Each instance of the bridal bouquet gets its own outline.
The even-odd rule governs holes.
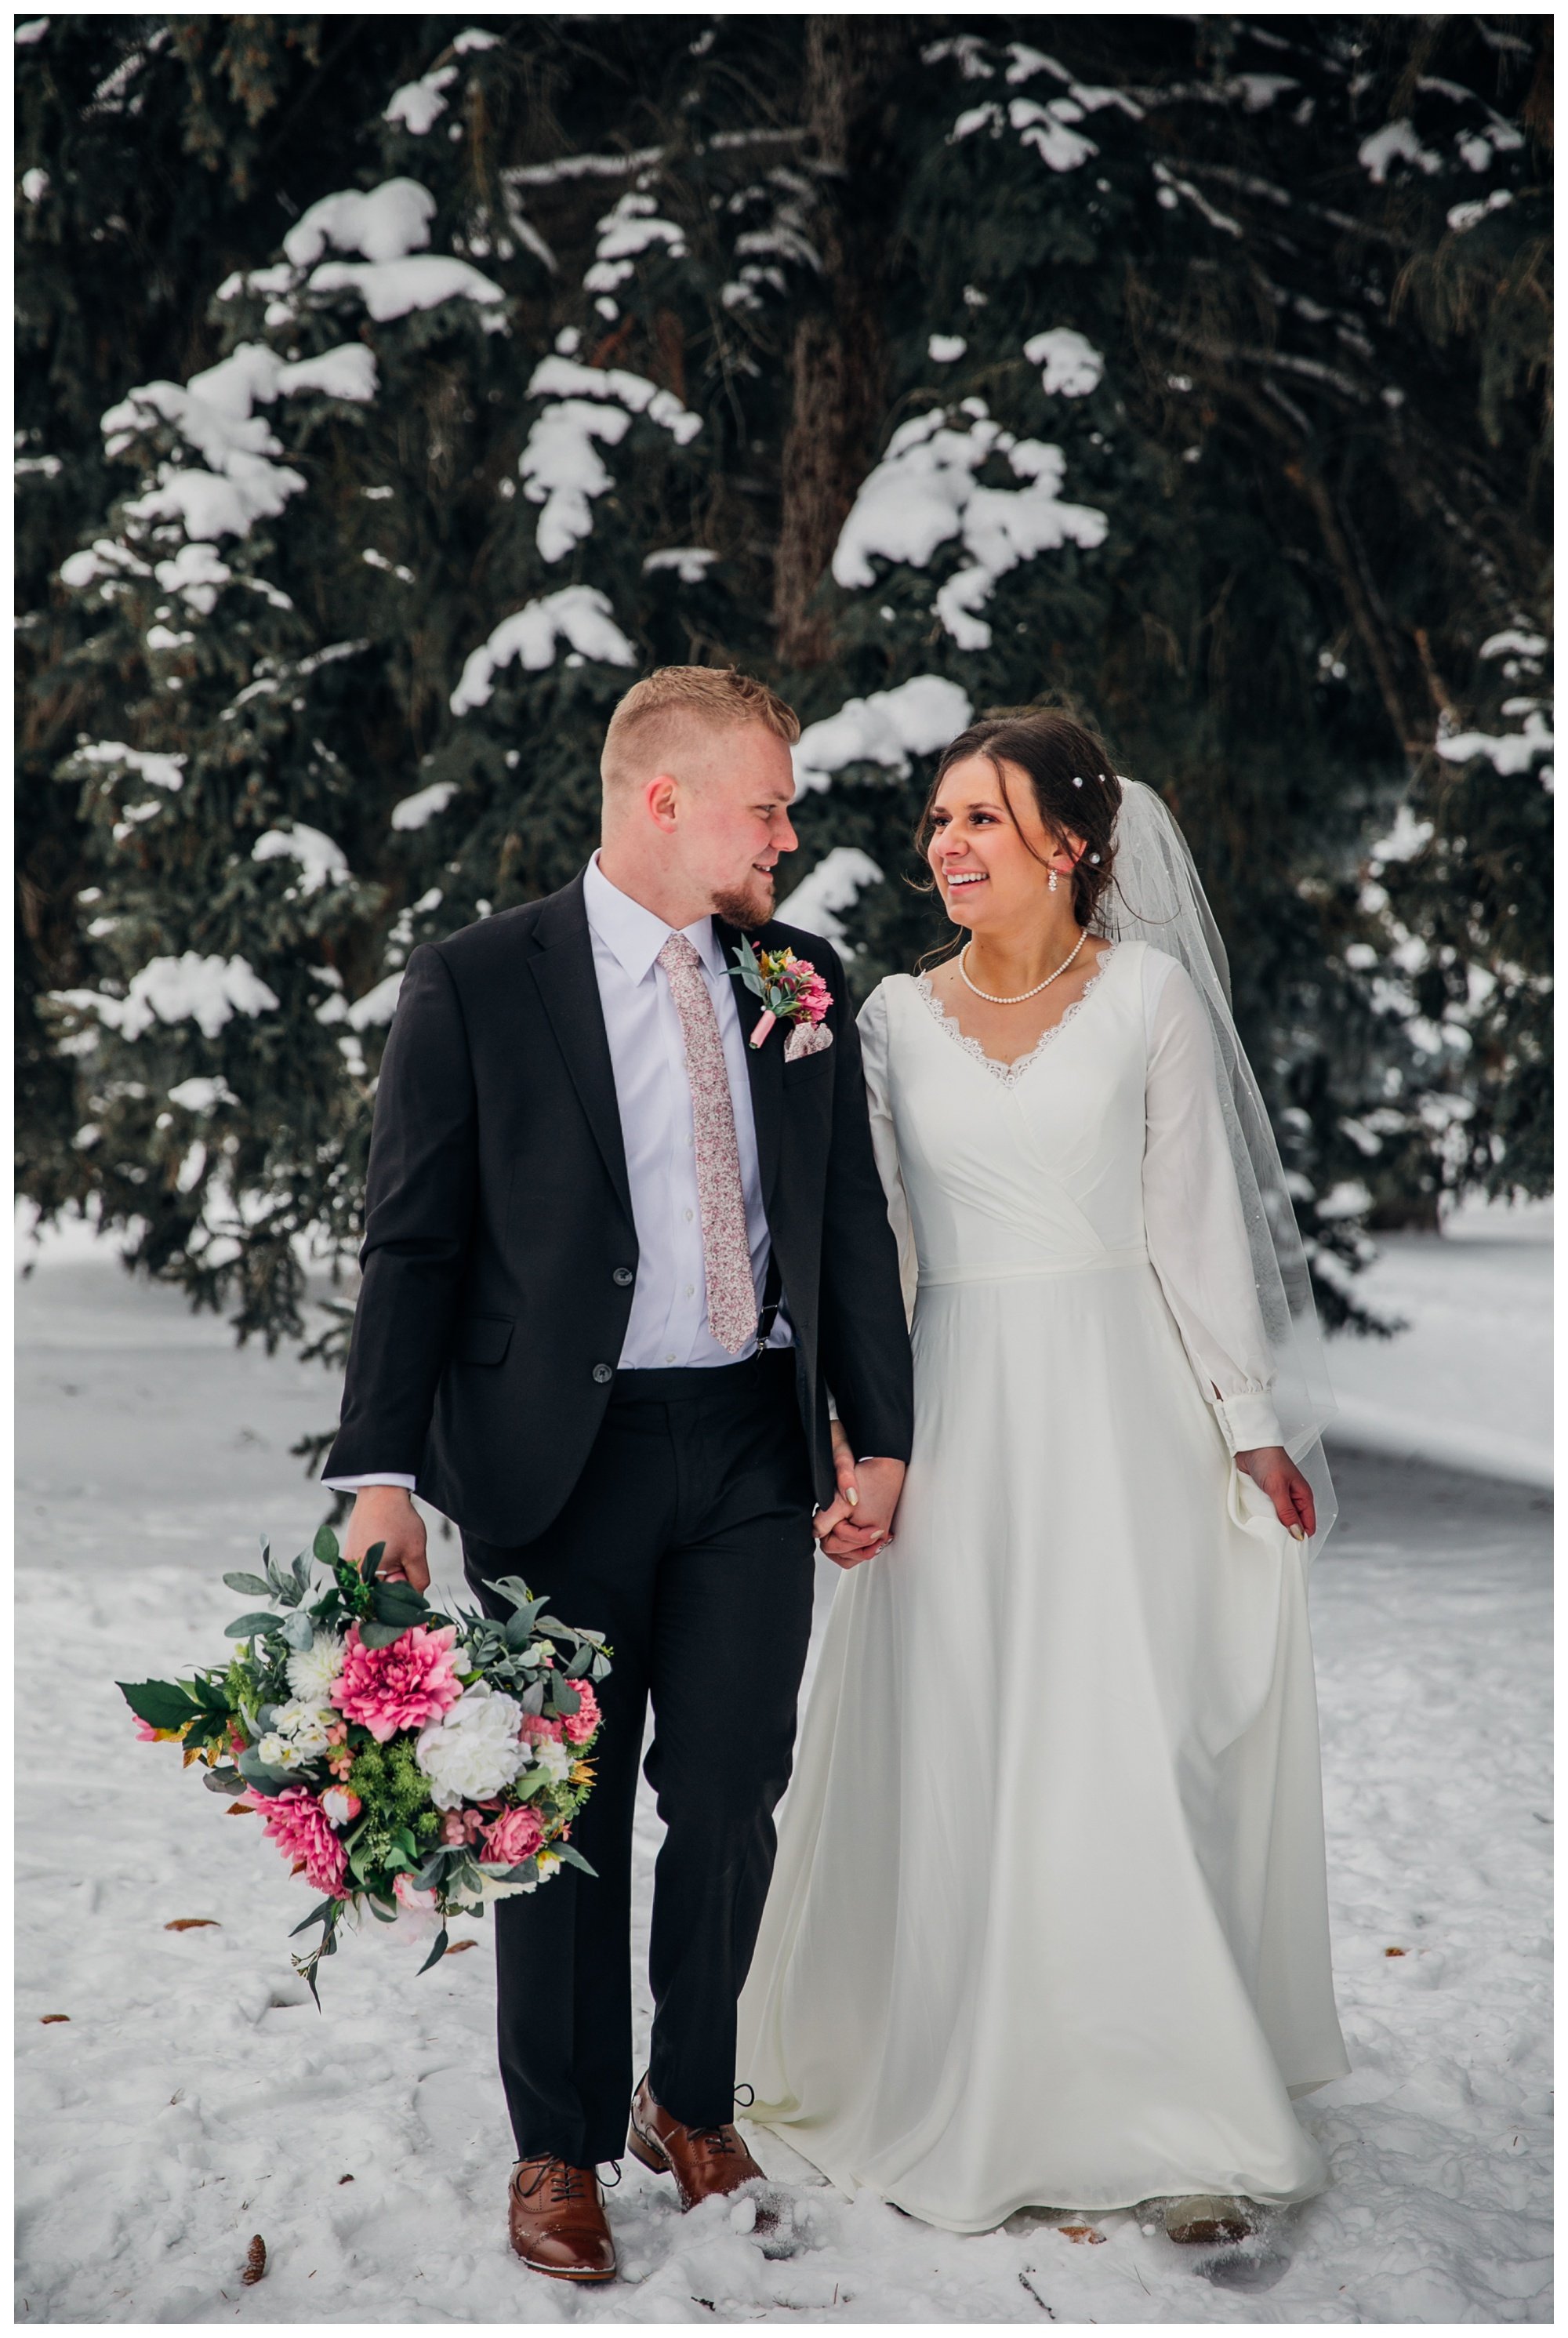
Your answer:
[[[336,1950],[338,1922],[350,1911],[390,1922],[417,1911],[440,1924],[424,1971],[446,1950],[446,1918],[536,1887],[567,1862],[593,1873],[568,1836],[594,1779],[590,1757],[602,1723],[593,1685],[611,1669],[602,1636],[560,1624],[514,1576],[493,1585],[514,1611],[505,1623],[462,1610],[446,1618],[406,1582],[376,1579],[383,1546],[374,1545],[356,1568],[323,1527],[309,1559],[300,1555],[285,1572],[263,1547],[263,1574],[226,1573],[230,1589],[270,1603],[236,1617],[225,1633],[238,1646],[227,1664],[178,1682],[119,1683],[144,1739],[179,1742],[212,1792],[240,1794],[232,1812],[255,1812],[294,1870],[325,1897],[294,1930],[322,1927],[316,1948],[293,1960],[316,1995],[318,1962]]]

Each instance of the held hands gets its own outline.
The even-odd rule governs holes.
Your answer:
[[[386,1546],[377,1571],[378,1580],[404,1580],[416,1591],[426,1591],[430,1580],[425,1526],[407,1491],[400,1487],[380,1485],[362,1488],[357,1492],[344,1546],[344,1557],[358,1567],[370,1546],[380,1541]]]
[[[847,1433],[838,1420],[831,1422],[838,1498],[813,1520],[813,1530],[825,1555],[845,1568],[859,1564],[885,1547],[892,1540],[892,1521],[904,1482],[905,1464],[888,1458],[874,1457],[857,1462]]]
[[[1309,1538],[1316,1531],[1315,1506],[1309,1485],[1281,1446],[1240,1451],[1233,1457],[1237,1467],[1254,1481],[1273,1503],[1277,1516],[1298,1540]]]

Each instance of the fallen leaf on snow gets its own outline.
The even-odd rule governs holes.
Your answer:
[[[184,1918],[167,1921],[163,1928],[170,1930],[181,1931],[191,1929],[221,1928],[219,1920]]]
[[[69,2022],[71,2017],[58,2012],[40,2017],[41,2023],[44,2025],[57,2023]]]
[[[467,1950],[479,1944],[474,1940],[466,1939],[450,1944],[443,1953],[447,1956]]]
[[[1402,1958],[1408,1954],[1406,1950],[1400,1947],[1387,1947],[1384,1952],[1386,1958]]]
[[[242,2278],[244,2284],[254,2285],[263,2278],[266,2271],[267,2258],[266,2245],[262,2236],[257,2235],[250,2240]]]
[[[1099,2245],[1105,2241],[1106,2236],[1091,2225],[1083,2224],[1065,2224],[1057,2228],[1062,2235],[1077,2244]]]

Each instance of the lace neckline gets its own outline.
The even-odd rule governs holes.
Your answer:
[[[930,977],[923,973],[913,977],[917,990],[939,1027],[961,1049],[978,1062],[1004,1086],[1014,1087],[1059,1035],[1081,1011],[1102,978],[1120,945],[1112,942],[1102,954],[1095,971],[1078,997],[1024,1055],[1009,1063],[992,1057],[974,1036],[965,1033],[935,992]]]

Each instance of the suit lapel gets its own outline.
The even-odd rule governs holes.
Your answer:
[[[534,928],[538,948],[528,962],[564,1060],[627,1219],[633,1223],[630,1186],[613,1073],[583,893],[581,875],[553,899]]]
[[[743,1035],[747,1037],[746,1054],[764,1209],[769,1209],[779,1166],[782,1111],[782,1079],[785,1027],[777,1025],[760,1049],[750,1046],[750,1033],[761,1009],[760,1004],[735,975],[731,978]],[[717,917],[713,922],[728,968],[735,966],[734,951],[743,938],[740,931]],[[758,947],[757,936],[748,938]]]

